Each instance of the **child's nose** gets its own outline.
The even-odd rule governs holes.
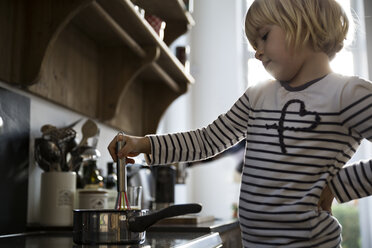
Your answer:
[[[259,47],[258,46],[255,54],[255,58],[261,61],[262,61],[263,54],[263,50]]]

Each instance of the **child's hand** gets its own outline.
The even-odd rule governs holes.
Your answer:
[[[151,147],[149,138],[145,137],[139,137],[124,135],[116,135],[110,143],[108,147],[109,152],[113,160],[117,161],[118,156],[120,158],[126,158],[126,162],[128,163],[132,163],[136,162],[132,159],[127,157],[133,157],[137,156],[141,153],[145,153],[150,154],[151,152]],[[121,150],[120,150],[118,154],[116,154],[116,144],[118,140],[118,139],[123,140],[124,140],[125,143]]]
[[[320,197],[318,204],[318,210],[320,211],[322,210],[330,212],[332,215],[332,204],[334,197],[333,193],[331,191],[327,185],[323,190]]]

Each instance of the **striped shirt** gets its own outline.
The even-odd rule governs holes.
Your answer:
[[[153,154],[147,157],[149,164],[168,164],[173,162],[202,160],[218,154],[243,139],[247,140],[239,203],[239,219],[244,247],[339,247],[341,242],[341,227],[337,220],[327,212],[318,210],[317,205],[323,188],[328,184],[340,203],[372,194],[372,160],[364,161],[345,167],[346,162],[350,159],[364,138],[372,142],[372,83],[356,77],[348,77],[332,73],[324,77],[296,88],[289,87],[286,83],[275,81],[267,81],[253,87],[249,87],[228,112],[220,116],[212,123],[206,127],[192,131],[163,135],[149,135]]]

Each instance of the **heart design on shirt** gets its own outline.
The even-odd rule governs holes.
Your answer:
[[[275,129],[278,131],[279,137],[279,141],[281,149],[283,153],[287,153],[287,151],[285,147],[284,139],[284,135],[283,134],[285,130],[298,131],[307,131],[315,129],[319,124],[321,119],[320,115],[316,112],[314,111],[310,111],[306,110],[304,102],[300,100],[296,99],[292,99],[287,102],[282,109],[280,118],[278,124],[268,125],[266,123],[266,128],[269,129]],[[306,127],[296,127],[284,126],[285,118],[288,112],[287,111],[288,107],[292,104],[300,104],[299,112],[299,116],[314,115],[314,120],[312,121],[310,126]]]

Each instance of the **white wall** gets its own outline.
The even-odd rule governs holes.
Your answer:
[[[162,121],[159,133],[182,131],[199,128],[212,122],[221,114],[229,109],[232,105],[243,92],[242,85],[246,85],[243,81],[242,47],[243,37],[243,20],[241,16],[241,0],[203,0],[194,2],[194,10],[193,14],[196,24],[191,30],[188,36],[191,48],[191,72],[196,81],[195,85],[191,86],[189,92],[174,103],[167,112]],[[222,158],[216,161],[198,165],[190,169],[187,181],[188,202],[199,202],[203,204],[203,214],[212,215],[218,218],[231,218],[232,210],[232,204],[237,202],[239,193],[239,182],[234,181],[235,169],[239,160],[231,156]]]
[[[207,125],[223,112],[227,111],[242,93],[241,88],[243,78],[241,61],[242,51],[242,22],[240,18],[241,0],[204,0],[195,2],[193,17],[195,18],[196,25],[191,31],[191,68],[196,81],[195,85],[191,90],[193,116],[191,128],[196,128]],[[197,202],[203,202],[204,213],[213,215],[219,218],[231,218],[232,212],[232,204],[237,202],[239,193],[239,184],[233,181],[236,166],[238,161],[226,157],[213,162],[195,167],[191,172],[192,177],[190,181],[193,199]]]

